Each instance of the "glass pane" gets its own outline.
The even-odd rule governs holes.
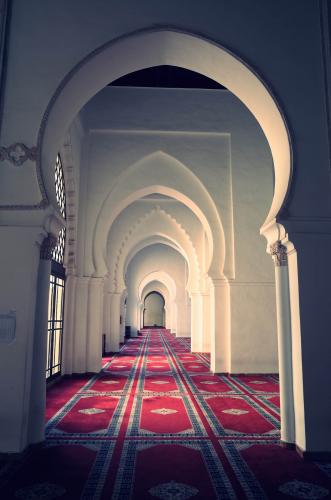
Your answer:
[[[47,350],[46,365],[46,369],[49,370],[51,365],[50,362],[50,351],[51,345],[50,347],[51,341],[51,331],[48,331],[47,336]]]
[[[60,364],[60,338],[61,330],[59,330],[54,332],[53,351],[53,366]]]

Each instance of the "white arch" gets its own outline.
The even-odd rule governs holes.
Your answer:
[[[123,277],[125,276],[128,266],[130,262],[138,252],[147,247],[152,245],[159,244],[163,244],[168,246],[179,252],[185,259],[186,257],[182,252],[181,248],[179,248],[177,244],[163,236],[154,235],[139,243],[128,253],[123,269]]]
[[[150,283],[154,281],[160,282],[162,284],[167,288],[169,292],[169,296],[171,300],[176,300],[176,285],[173,279],[169,274],[164,271],[153,271],[145,276],[141,281],[138,287],[138,296],[140,301],[142,301],[143,292],[146,286]]]
[[[141,299],[142,301],[143,302],[148,294],[154,291],[158,292],[162,295],[165,300],[165,303],[169,297],[169,291],[164,284],[158,281],[155,280],[150,282],[146,285],[142,291]]]
[[[159,281],[155,280],[150,282],[146,285],[142,291],[141,302],[144,303],[146,296],[150,293],[154,291],[160,293],[163,297],[165,302],[164,306],[167,313],[165,320],[165,326],[171,330],[177,331],[177,309],[175,301],[170,299],[170,293],[167,287]]]
[[[225,257],[225,248],[224,233],[220,217],[211,196],[198,178],[182,163],[173,157],[161,151],[157,151],[137,161],[121,174],[111,189],[103,203],[97,219],[93,240],[93,256],[96,276],[103,276],[107,273],[106,258],[107,241],[109,232],[114,221],[123,210],[138,199],[150,194],[157,193],[172,197],[182,203],[192,211],[200,221],[207,235],[209,253],[207,266],[212,275],[221,277],[223,272]]]
[[[124,277],[125,270],[128,264],[129,255],[133,252],[135,254],[144,246],[144,242],[160,239],[166,243],[168,242],[178,250],[184,257],[188,264],[189,274],[187,286],[190,289],[198,289],[200,282],[200,266],[194,246],[189,236],[178,222],[164,210],[159,207],[156,207],[142,217],[133,228],[131,228],[123,239],[121,246],[115,258],[112,258],[113,264],[113,273],[112,281],[114,288],[125,288]]]
[[[272,93],[258,75],[244,62],[225,48],[200,36],[182,32],[168,27],[143,30],[113,40],[91,53],[75,67],[71,71],[62,81],[50,102],[41,123],[38,140],[39,151],[37,165],[38,173],[42,186],[43,203],[50,202],[56,208],[56,200],[53,175],[53,164],[64,133],[79,111],[95,94],[112,81],[124,75],[141,69],[159,65],[173,65],[198,72],[218,82],[226,87],[243,102],[256,118],[265,134],[269,144],[274,161],[275,179],[274,195],[269,213],[264,225],[275,219],[285,199],[289,186],[291,174],[291,147],[286,122]]]

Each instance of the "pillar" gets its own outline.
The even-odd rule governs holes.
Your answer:
[[[276,304],[277,314],[278,348],[279,370],[280,394],[281,432],[281,440],[285,445],[295,443],[295,429],[292,368],[292,343],[291,320],[291,313],[287,251],[286,247],[278,240],[275,244],[271,245],[270,250],[274,260],[275,267]]]
[[[220,278],[216,279],[212,278],[212,282],[210,290],[210,326],[211,338],[210,342],[211,356],[211,371],[215,373],[230,373],[230,351],[231,347],[230,340],[230,298],[228,281],[224,278]]]
[[[191,300],[191,352],[202,352],[202,345],[203,323],[203,309],[202,296],[200,292],[191,292],[190,296]]]
[[[120,308],[121,294],[116,292],[110,294],[110,340],[109,344],[110,348],[110,352],[119,352],[120,342]]]
[[[88,299],[87,322],[86,369],[87,372],[99,373],[102,365],[102,338],[103,316],[103,278],[92,277],[89,281]]]
[[[103,333],[105,334],[106,338],[106,352],[111,352],[111,338],[110,323],[111,301],[111,293],[109,292],[105,292],[104,295],[104,299],[103,308],[104,306],[103,316],[104,320],[103,321]]]
[[[120,328],[120,341],[122,344],[125,340],[125,331],[126,313],[126,307],[125,300],[124,297],[121,301],[121,306],[120,315],[121,319]]]
[[[203,322],[202,343],[202,352],[210,352],[211,335],[210,334],[210,294],[205,292],[203,294],[202,292],[202,297],[203,305],[202,303],[203,317]]]
[[[73,350],[73,373],[86,373],[86,356],[87,352],[86,348],[87,342],[87,320],[89,285],[90,277],[77,277],[76,284],[75,309],[74,331]]]
[[[65,293],[64,315],[63,336],[62,359],[62,374],[72,374],[73,372],[74,339],[74,326],[75,308],[76,286],[76,276],[70,273],[71,274],[66,274]]]
[[[31,375],[31,384],[30,405],[28,435],[29,444],[41,442],[45,439],[45,417],[46,395],[46,366],[47,344],[48,320],[48,308],[51,264],[52,253],[56,245],[57,239],[49,233],[42,243],[40,249],[40,258],[38,274],[35,319],[32,366]]]
[[[289,238],[295,249],[288,252],[288,263],[291,309],[293,385],[295,422],[295,441],[297,449],[303,456],[316,460],[330,460],[331,454],[331,415],[330,366],[331,338],[330,334],[331,314],[331,268],[330,264],[331,246],[331,235],[329,219],[306,221],[293,224],[289,233]]]

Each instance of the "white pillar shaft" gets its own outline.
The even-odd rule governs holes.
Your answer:
[[[202,297],[200,293],[195,292],[191,294],[191,352],[202,352],[202,345],[203,323],[203,316]]]
[[[88,286],[90,278],[86,277],[78,277],[76,285],[75,315],[75,321],[73,359],[73,373],[86,373],[86,361],[87,329],[88,292]]]
[[[65,298],[63,336],[62,361],[62,374],[72,374],[73,370],[73,358],[74,336],[75,295],[76,287],[76,277],[72,275],[68,275],[66,278],[65,291]]]
[[[213,280],[213,285],[211,286],[210,311],[211,311],[210,318],[211,340],[210,344],[211,352],[211,370],[215,373],[230,373],[230,356],[231,352],[230,335],[230,309],[229,288],[228,281],[221,279],[218,280]]]
[[[120,307],[121,293],[111,293],[110,312],[110,352],[118,352],[120,345]]]
[[[205,293],[202,295],[203,301],[203,323],[202,344],[202,352],[210,352],[210,302],[210,298],[209,294]]]
[[[121,301],[121,306],[120,315],[121,319],[120,328],[120,342],[123,343],[125,339],[125,328],[126,310],[125,305],[123,301]]]
[[[45,420],[46,392],[46,362],[47,342],[48,304],[50,277],[50,260],[40,260],[38,274],[36,307],[33,349],[33,358],[31,376],[31,386],[29,424],[28,439],[29,443],[37,443],[45,440]]]
[[[88,304],[87,327],[87,338],[86,371],[96,373],[100,371],[102,363],[102,342],[103,298],[103,278],[91,278],[89,283]]]
[[[111,303],[111,293],[106,293],[104,297],[104,315],[103,313],[104,319],[104,333],[106,336],[106,352],[111,352],[111,334],[110,325]]]
[[[275,272],[276,292],[277,314],[278,340],[279,374],[280,384],[280,401],[281,423],[281,441],[288,443],[295,443],[295,425],[294,410],[293,387],[292,362],[292,348],[290,304],[288,268],[286,264],[281,266],[275,265]]]

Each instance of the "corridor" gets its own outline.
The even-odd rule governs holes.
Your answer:
[[[279,447],[279,402],[277,377],[273,375],[253,375],[217,376],[210,373],[208,355],[190,353],[189,338],[176,338],[165,329],[155,330],[142,330],[141,335],[127,341],[116,356],[104,358],[102,371],[98,375],[65,378],[48,390],[47,407],[46,443],[0,474],[0,484],[6,482],[0,495],[2,499],[130,499],[158,499],[269,498],[330,498],[331,468],[326,465],[304,462],[295,452]]]

